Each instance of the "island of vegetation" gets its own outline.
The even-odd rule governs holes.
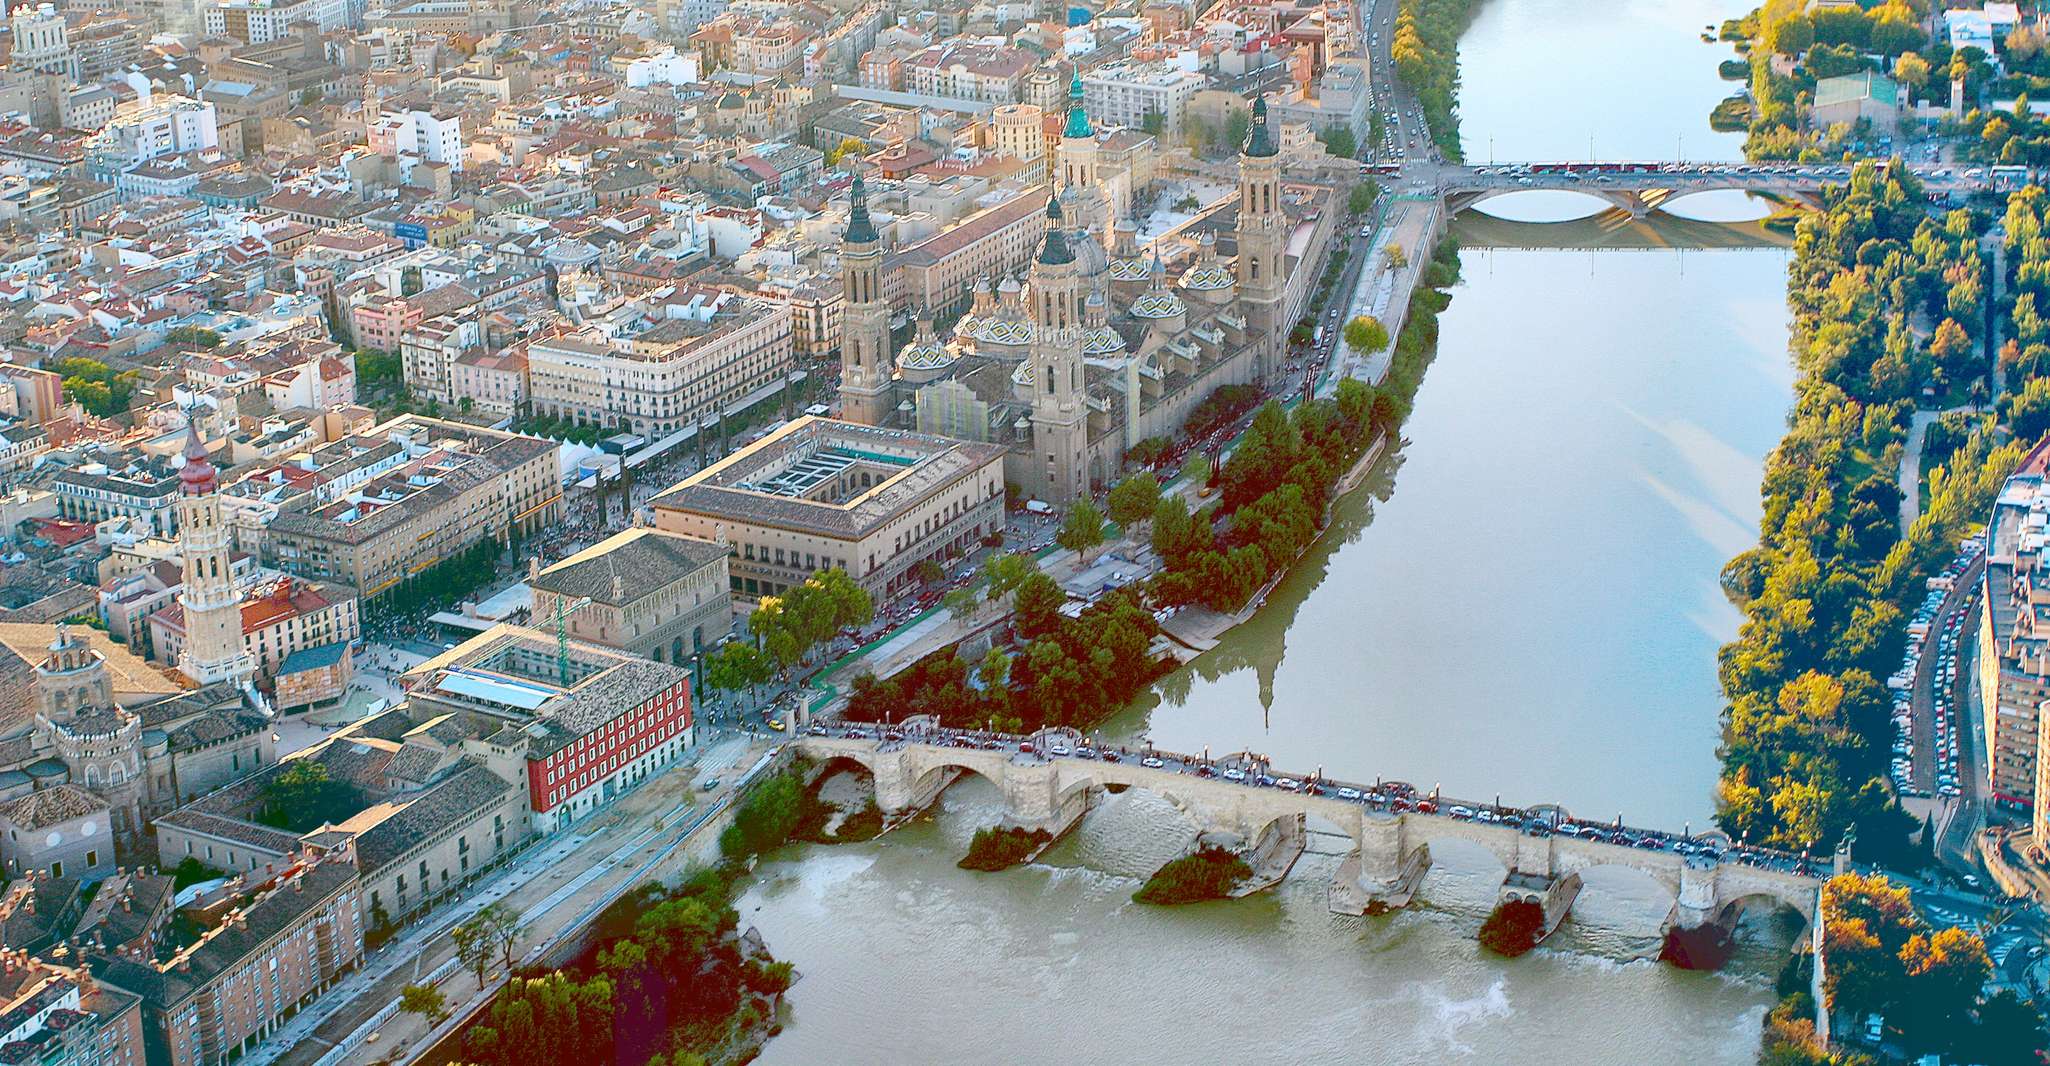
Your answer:
[[[957,863],[960,868],[985,872],[999,871],[1021,864],[1053,840],[1053,834],[1043,829],[1027,829],[1020,827],[995,827],[978,830],[972,840],[968,853]]]
[[[1154,874],[1132,897],[1136,902],[1159,905],[1177,905],[1228,898],[1234,888],[1251,876],[1252,870],[1235,852],[1221,847],[1205,846],[1190,854],[1169,862]]]
[[[1544,935],[1544,912],[1539,904],[1524,899],[1505,899],[1500,901],[1484,923],[1477,937],[1481,945],[1494,953],[1511,958],[1520,956],[1535,948]]]

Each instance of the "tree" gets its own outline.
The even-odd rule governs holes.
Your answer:
[[[1955,1034],[1970,1031],[1970,1017],[1980,989],[1991,972],[1991,962],[1982,939],[1971,933],[1955,927],[1912,936],[1899,954],[1912,995],[1906,997],[1903,1029],[1920,1047],[1947,1047]]]
[[[1544,915],[1542,906],[1526,900],[1517,899],[1501,901],[1485,922],[1479,934],[1480,944],[1492,951],[1506,957],[1517,957],[1533,949],[1544,934]]]
[[[1384,262],[1388,269],[1398,270],[1406,266],[1408,261],[1406,251],[1398,244],[1391,243],[1387,245],[1384,254]]]
[[[751,791],[720,839],[721,851],[729,861],[742,861],[786,844],[798,822],[804,798],[802,784],[792,774],[780,774],[764,782]]]
[[[450,933],[461,965],[472,971],[479,986],[483,986],[487,972],[496,953],[494,941],[482,926],[475,924],[474,918],[455,927]]]
[[[942,604],[955,620],[965,620],[976,614],[981,602],[972,588],[958,588],[948,591],[942,598]]]
[[[448,1018],[448,1012],[445,995],[438,987],[430,985],[408,984],[402,990],[400,1009],[404,1012],[423,1016],[431,1027]]]
[[[166,342],[174,344],[187,344],[205,350],[209,350],[219,347],[223,342],[223,338],[217,331],[195,326],[186,325],[173,328],[166,335]]]
[[[1158,110],[1148,109],[1142,117],[1142,128],[1144,132],[1157,138],[1163,134],[1165,125],[1165,115]]]
[[[1141,472],[1125,479],[1112,488],[1108,498],[1108,512],[1111,519],[1123,528],[1151,519],[1161,496],[1159,480],[1150,472]]]
[[[1780,20],[1771,26],[1766,35],[1767,46],[1774,52],[1783,55],[1800,55],[1806,53],[1815,43],[1815,26],[1809,18],[1798,14]]]
[[[982,573],[987,583],[987,597],[991,600],[999,599],[1015,590],[1031,575],[1037,571],[1033,558],[1025,552],[1013,552],[988,556],[983,563]]]
[[[1970,1046],[1975,1049],[1975,1060],[1990,1066],[2039,1066],[2041,1054],[2046,1048],[2041,1015],[2033,1003],[2022,999],[2011,990],[2003,990],[1979,1004],[1977,1025],[1971,1036]]]
[[[852,137],[844,137],[839,143],[825,153],[824,164],[827,168],[835,168],[848,154],[859,155],[867,152],[867,146],[862,140]]]
[[[471,920],[482,930],[482,934],[498,953],[501,962],[509,972],[514,964],[514,951],[520,936],[520,925],[517,914],[502,902],[493,902],[480,910]]]
[[[1381,351],[1389,345],[1390,338],[1386,327],[1375,317],[1362,315],[1353,318],[1344,326],[1344,339],[1355,354],[1363,356],[1369,353]]]
[[[2026,442],[2034,442],[2050,429],[2050,376],[2030,379],[2020,392],[2011,396],[2007,402],[2006,420],[2018,440]]]
[[[1911,52],[1903,54],[1895,61],[1893,72],[1896,80],[1911,87],[1917,94],[1928,85],[1931,74],[1931,68],[1929,62],[1919,55]]]
[[[1070,506],[1055,539],[1058,546],[1075,552],[1086,561],[1091,553],[1104,542],[1105,536],[1103,516],[1088,498],[1078,498]]]
[[[1345,159],[1355,158],[1358,151],[1357,140],[1349,128],[1338,126],[1326,130],[1319,138],[1331,155]]]
[[[1034,571],[1018,588],[1014,604],[1014,626],[1021,638],[1030,641],[1055,630],[1059,618],[1058,610],[1066,603],[1067,595],[1052,579],[1043,573]]]
[[[1208,483],[1213,473],[1213,465],[1210,457],[1199,451],[1192,451],[1185,459],[1179,471],[1179,479],[1194,485],[1201,486]]]
[[[1371,209],[1378,199],[1379,191],[1377,186],[1369,182],[1362,182],[1353,186],[1348,195],[1348,211],[1355,215],[1364,214]]]

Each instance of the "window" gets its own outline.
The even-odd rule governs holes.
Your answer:
[[[86,854],[86,860],[88,868],[98,867],[97,850],[88,850]]]
[[[50,866],[50,876],[54,879],[61,879],[63,876],[63,865],[61,861],[53,862]]]

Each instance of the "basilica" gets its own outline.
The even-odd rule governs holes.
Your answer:
[[[1005,478],[1025,495],[1057,502],[1077,498],[1117,477],[1127,449],[1145,438],[1173,436],[1191,410],[1220,386],[1267,382],[1281,370],[1289,328],[1304,312],[1338,220],[1330,187],[1286,182],[1263,100],[1256,101],[1249,134],[1237,161],[1238,192],[1143,245],[1136,220],[1114,217],[1115,190],[1098,170],[1098,142],[1075,84],[1056,160],[1057,191],[1047,196],[1044,239],[1022,277],[983,278],[976,283],[969,310],[944,333],[922,312],[910,343],[892,351],[890,306],[884,295],[885,254],[857,177],[840,259],[845,297],[840,395],[844,420],[1006,445]]]

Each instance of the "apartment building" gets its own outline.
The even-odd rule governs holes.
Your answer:
[[[254,895],[249,903],[226,910],[219,924],[170,959],[159,961],[137,954],[95,957],[90,968],[101,983],[140,996],[143,1040],[151,1066],[207,1066],[244,1053],[361,963],[364,951],[360,879],[347,843],[330,852],[295,851],[277,874],[249,877],[241,889]]]
[[[562,506],[557,448],[551,441],[408,415],[316,451],[313,462],[330,452],[335,460],[390,444],[398,446],[397,463],[336,493],[309,494],[280,509],[268,526],[268,547],[277,566],[292,574],[351,585],[368,600],[486,538],[501,543],[536,532],[559,517]]]
[[[348,16],[348,0],[218,0],[202,10],[202,25],[207,36],[232,38],[250,44],[264,44],[287,36],[288,28],[296,22],[311,22],[324,32],[342,28]]]
[[[907,91],[926,95],[1004,104],[1017,102],[1027,73],[1038,63],[1038,56],[1022,48],[976,43],[956,42],[935,45],[910,57],[903,63],[903,80]]]
[[[336,643],[351,644],[361,636],[357,599],[352,589],[331,583],[312,581],[269,572],[261,574],[245,589],[241,606],[243,646],[261,678],[274,678],[285,660],[297,652]],[[186,643],[183,605],[174,599],[149,616],[152,655],[160,662],[176,663]]]
[[[2014,810],[2031,811],[2040,831],[2045,822],[2045,783],[2038,757],[2041,730],[2050,717],[2041,710],[2050,697],[2050,562],[2043,553],[2050,540],[2050,487],[2044,476],[2050,465],[2050,441],[2031,451],[1997,496],[1987,524],[1988,549],[1979,630],[1980,710],[1989,758],[1987,786],[1995,803]]]
[[[22,1066],[144,1066],[145,1058],[140,996],[101,984],[88,970],[50,964],[8,944],[0,974],[0,1063]]]
[[[928,309],[941,316],[966,308],[977,279],[1010,277],[1025,272],[1046,233],[1046,188],[1036,186],[1011,199],[973,215],[885,259],[883,295],[894,310]]]
[[[781,382],[795,367],[790,308],[781,302],[729,291],[700,289],[670,297],[662,306],[662,318],[644,331],[610,338],[596,329],[530,342],[527,352],[528,389],[535,413],[585,424],[659,433],[683,428],[761,387]]]
[[[805,416],[655,497],[655,528],[731,545],[728,585],[736,598],[752,601],[780,594],[820,570],[842,568],[881,602],[916,584],[911,570],[923,560],[947,558],[1004,528],[1003,446]]]
[[[1191,97],[1208,83],[1204,75],[1163,62],[1120,61],[1103,66],[1082,76],[1086,107],[1091,121],[1136,129],[1145,129],[1148,115],[1160,115],[1161,135],[1171,142],[1179,140]]]

